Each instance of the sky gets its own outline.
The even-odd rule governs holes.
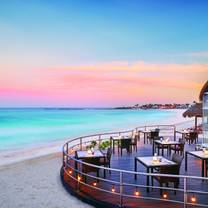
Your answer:
[[[93,0],[9,0],[0,0],[0,107],[110,107],[149,103],[183,103],[197,101],[200,89],[208,78],[208,0],[108,0],[103,1]]]

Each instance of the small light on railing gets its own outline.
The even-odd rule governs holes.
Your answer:
[[[165,199],[169,198],[168,197],[168,196],[165,192],[163,195],[164,200]]]
[[[81,176],[78,176],[77,179],[79,181],[81,181]]]
[[[69,170],[69,174],[71,175],[72,174],[72,170]]]
[[[140,196],[140,193],[136,187],[135,193],[134,191],[135,196]]]
[[[93,186],[96,187],[97,185],[97,183],[95,182],[93,182]]]
[[[191,198],[191,202],[194,203],[196,203],[196,197],[193,195]]]
[[[116,192],[115,188],[114,184],[111,190],[114,194],[115,190]]]

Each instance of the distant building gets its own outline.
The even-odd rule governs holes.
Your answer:
[[[207,143],[208,145],[208,80],[204,85],[200,93],[199,99],[201,100],[199,101],[202,101],[203,117],[202,121],[203,127],[203,143]]]

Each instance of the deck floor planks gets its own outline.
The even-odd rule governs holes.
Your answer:
[[[134,151],[130,154],[126,153],[126,151],[123,151],[123,155],[118,154],[117,148],[111,159],[111,167],[126,170],[130,170],[134,171],[134,156],[148,156],[152,155],[152,145],[143,143],[142,137],[138,143],[138,152]],[[154,206],[170,207],[177,208],[183,207],[183,205],[175,204],[167,202],[163,202],[154,200],[144,200],[140,198],[131,198],[123,197],[123,205],[127,207],[141,207],[148,208]],[[96,190],[92,190],[92,189],[81,184],[80,189],[82,193],[89,197],[92,197],[98,200],[105,201],[115,204],[119,204],[119,197],[111,193],[105,193],[101,191]],[[184,159],[181,166],[180,175],[186,175],[201,176],[201,165],[200,160],[193,157],[188,157],[188,170],[186,173],[184,166],[185,162]],[[188,180],[188,189],[208,191],[208,181],[194,180]],[[124,174],[124,183],[129,183],[142,185],[146,185],[146,176],[138,176],[137,180],[134,180],[134,175],[128,174]],[[141,196],[161,197],[160,194],[159,189],[152,190],[151,187],[149,193],[146,192],[146,188],[138,188]],[[175,195],[173,191],[165,191],[168,195],[168,199],[177,199],[183,201],[183,193],[179,193],[179,192]],[[106,178],[115,181],[119,181],[119,173],[117,172],[111,171],[111,174],[106,173]],[[114,184],[110,184],[99,181],[98,186],[110,191]],[[124,194],[130,194],[134,195],[135,188],[124,186]],[[203,203],[208,203],[207,196],[197,196],[197,201]],[[196,144],[190,145],[186,144],[185,150],[194,150]],[[138,172],[146,172],[145,167],[138,163]],[[88,178],[86,183],[92,184],[95,179]],[[180,183],[179,188],[183,188],[183,182],[181,179]],[[116,192],[119,192],[119,187],[115,185]],[[168,158],[165,151],[164,156]],[[190,196],[189,194],[188,199],[190,201],[191,194]],[[154,185],[158,185],[155,180]],[[100,170],[101,177],[103,173]],[[190,205],[189,208],[194,207]]]

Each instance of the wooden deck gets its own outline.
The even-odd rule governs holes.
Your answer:
[[[97,207],[117,207],[120,202],[120,196],[112,193],[106,193],[98,189],[101,187],[106,190],[111,191],[112,187],[116,188],[115,189],[115,193],[119,193],[120,187],[115,184],[110,184],[106,182],[100,181],[97,184],[95,188],[89,187],[85,185],[80,183],[78,189],[77,182],[72,179],[68,176],[64,174],[64,182],[73,193],[81,199],[87,202],[92,204]],[[161,198],[159,189],[152,189],[151,187],[149,193],[147,192],[145,187],[141,188],[138,188],[139,196],[137,198],[123,197],[122,200],[123,207],[136,207],[149,208],[154,206],[158,206],[166,208],[180,208],[184,207],[183,204],[177,204],[169,202],[154,200],[144,199],[141,197],[146,197]],[[134,151],[128,155],[124,149],[122,157],[118,152],[117,148],[111,159],[111,168],[124,169],[122,170],[134,171],[134,160],[135,156],[148,156],[152,155],[152,144],[144,144],[142,137],[138,143],[138,152]],[[184,165],[185,161],[183,159],[182,165],[180,171],[181,175],[201,176],[201,161],[192,157],[188,157],[188,170],[186,173]],[[187,180],[187,189],[190,190],[208,191],[208,181],[196,180]],[[146,185],[146,176],[139,175],[136,181],[133,174],[124,174],[123,183],[128,183],[142,185]],[[171,190],[166,190],[162,193],[166,193],[169,199],[175,200],[179,200],[183,202],[184,198],[183,193],[178,191],[176,194]],[[123,193],[129,195],[135,196],[136,189],[134,187],[123,185]],[[106,175],[106,179],[108,179],[119,182],[119,173],[111,170],[111,174],[107,172]],[[198,194],[194,195],[197,199],[197,203],[202,203],[208,205],[207,195]],[[196,144],[186,144],[185,150],[194,150]],[[138,163],[138,172],[146,172],[145,167]],[[87,184],[92,185],[95,179],[91,178],[87,178]],[[188,202],[192,202],[191,201],[192,194],[188,194],[187,198]],[[183,188],[183,180],[181,178],[179,188]],[[188,205],[187,208],[196,207],[198,206]],[[104,172],[100,171],[100,176],[103,177],[103,173]],[[164,156],[168,158],[165,151]],[[155,180],[154,185],[158,185]]]

